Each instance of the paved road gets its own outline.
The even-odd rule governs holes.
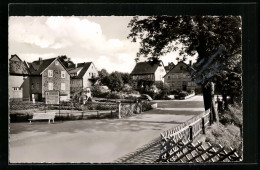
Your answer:
[[[36,122],[31,125],[27,123],[10,123],[10,162],[25,162],[29,163],[34,162],[50,162],[61,163],[72,162],[76,163],[89,162],[93,163],[106,162],[112,162],[143,146],[159,136],[160,133],[188,120],[203,111],[202,96],[196,96],[185,101],[156,101],[158,104],[158,109],[148,111],[134,117],[119,120],[117,119],[87,120],[71,121],[57,122],[54,124],[49,124],[46,122]]]

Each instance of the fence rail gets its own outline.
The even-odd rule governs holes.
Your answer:
[[[165,140],[173,138],[174,139],[181,138],[183,137],[184,139],[191,140],[195,137],[199,135],[200,132],[205,133],[205,128],[209,123],[210,110],[208,110],[182,124],[178,126],[161,133],[161,136],[162,140]]]

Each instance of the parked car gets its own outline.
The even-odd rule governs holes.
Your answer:
[[[146,100],[151,101],[153,100],[150,96],[146,94],[142,94],[138,99],[142,100]]]

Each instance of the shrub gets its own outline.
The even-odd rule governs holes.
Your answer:
[[[189,95],[189,93],[185,91],[181,91],[179,94],[179,97],[185,97]]]
[[[102,97],[103,98],[108,97],[106,96],[110,93],[108,91],[103,89],[101,86],[97,85],[93,86],[91,88],[91,93],[93,97]]]
[[[240,135],[240,130],[237,126],[231,125],[229,125],[225,126],[220,123],[217,125],[218,124],[213,124],[213,125],[208,127],[206,133],[207,134],[206,137],[205,141],[208,142],[209,142],[214,146],[218,146],[216,145],[220,144],[227,149],[227,147],[231,147],[230,146],[236,149],[239,155],[242,155],[242,138]]]
[[[108,94],[107,97],[107,98],[114,99],[123,99],[124,98],[123,94],[121,94],[116,92],[112,92]]]
[[[149,101],[142,101],[141,105],[142,103],[142,110],[144,111],[151,110],[152,109],[151,104]]]
[[[133,90],[132,86],[131,86],[128,84],[124,84],[123,89],[122,87],[122,92],[132,92]]]
[[[240,128],[240,130],[242,135],[242,126],[243,122],[242,109],[242,105],[238,104],[234,103],[236,104],[230,105],[228,106],[228,110],[226,110],[221,114],[220,115],[220,120],[219,120],[222,124],[227,125],[233,124],[238,127]]]
[[[200,88],[195,88],[195,94],[197,95],[198,94],[202,94],[202,89]]]

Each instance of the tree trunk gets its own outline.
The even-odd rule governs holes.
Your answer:
[[[214,94],[215,90],[215,86],[213,82],[210,83],[211,91],[211,105],[212,103],[211,109],[213,120],[213,121],[218,123],[219,121],[219,117],[217,109],[216,111],[215,101]]]
[[[203,98],[204,102],[205,111],[209,109],[210,109],[210,121],[211,123],[216,122],[220,121],[219,120],[218,112],[217,111],[215,107],[214,92],[214,84],[215,83],[211,82],[210,85],[204,86],[206,85],[202,85]]]
[[[210,86],[208,86],[202,85],[202,89],[203,95],[204,105],[205,111],[211,108],[211,90]]]

